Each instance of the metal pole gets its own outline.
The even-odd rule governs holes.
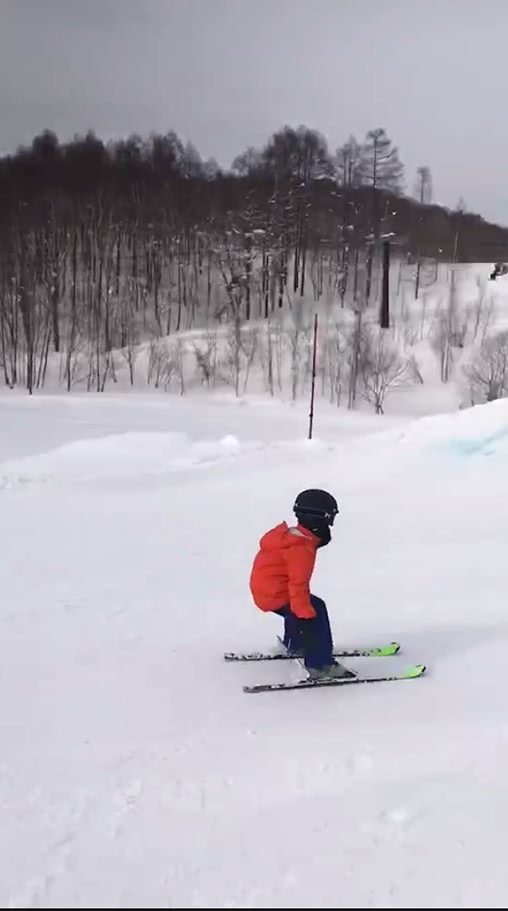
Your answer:
[[[383,272],[382,295],[380,318],[380,326],[384,329],[388,329],[390,325],[389,300],[389,282],[390,260],[390,243],[387,239],[383,244]]]
[[[309,432],[308,436],[309,440],[312,439],[313,428],[314,408],[315,381],[316,373],[317,336],[318,320],[318,316],[316,312],[314,320],[313,356],[312,361],[312,373],[311,396],[309,418]]]

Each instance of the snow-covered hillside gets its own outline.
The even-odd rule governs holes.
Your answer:
[[[423,419],[384,418],[321,407],[313,441],[308,443],[305,405],[291,409],[276,403],[232,403],[218,397],[82,396],[27,397],[16,393],[0,397],[0,675],[0,859],[0,902],[5,907],[505,907],[508,885],[506,860],[508,735],[507,684],[508,401]],[[351,666],[372,670],[425,661],[428,672],[420,681],[246,696],[242,684],[302,676],[297,661],[230,666],[222,660],[224,650],[274,646],[279,624],[252,607],[247,584],[260,534],[290,514],[294,496],[302,487],[329,487],[341,506],[332,545],[319,553],[314,588],[329,604],[337,644],[375,644],[398,638],[403,648],[395,658],[351,660]]]
[[[358,315],[363,293],[341,300],[334,270],[326,272],[326,293],[316,294],[310,273],[305,295],[287,293],[282,309],[276,308],[266,320],[256,312],[250,321],[234,321],[227,307],[220,318],[211,316],[166,337],[145,322],[122,348],[102,348],[84,338],[58,353],[45,343],[36,360],[35,392],[142,392],[149,390],[183,397],[216,396],[234,398],[260,398],[308,405],[311,384],[314,316],[318,316],[315,396],[318,404],[363,411],[382,410],[391,415],[422,415],[448,411],[508,394],[508,274],[489,281],[493,266],[486,263],[471,264],[424,262],[419,273],[416,264],[393,258],[390,274],[390,329],[379,331],[381,271],[376,269],[371,304]],[[27,357],[21,341],[14,353],[7,347],[0,355],[1,381],[21,392],[27,384]],[[223,278],[215,282],[217,294],[224,293]]]

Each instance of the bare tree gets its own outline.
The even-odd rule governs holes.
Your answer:
[[[349,339],[350,360],[349,371],[348,408],[352,409],[355,407],[357,395],[358,379],[360,368],[360,358],[362,343],[362,335],[364,332],[363,321],[363,310],[360,306],[355,309],[355,323]]]
[[[236,317],[228,326],[226,341],[224,352],[219,362],[223,379],[226,383],[233,385],[236,397],[240,396],[240,382],[242,373],[244,366],[243,341],[242,336],[242,326],[240,318]]]
[[[205,334],[204,339],[199,342],[194,343],[194,354],[201,384],[205,384],[208,388],[215,387],[217,379],[218,352],[217,331],[216,327],[214,331],[207,330]]]
[[[265,165],[262,152],[254,147],[250,146],[247,150],[235,158],[232,164],[232,171],[242,177],[256,174],[260,174],[264,171]]]
[[[326,349],[330,394],[330,401],[339,407],[342,401],[343,385],[346,374],[347,362],[347,353],[348,339],[341,324],[336,323],[327,335],[326,344]]]
[[[139,351],[137,344],[137,340],[134,334],[130,333],[126,340],[126,344],[122,350],[121,348],[121,353],[127,364],[129,371],[129,378],[131,386],[134,386],[135,382],[135,365]]]
[[[387,135],[385,129],[377,128],[368,132],[362,150],[361,161],[358,168],[358,173],[362,183],[374,189],[380,189],[401,192],[404,169],[399,157],[398,149],[393,144]]]
[[[297,298],[292,302],[291,309],[291,322],[288,333],[290,352],[291,390],[291,397],[294,402],[298,394],[298,389],[302,376],[302,363],[307,345],[310,339],[311,327],[305,320],[304,315],[304,309],[301,298]]]
[[[354,136],[350,136],[347,142],[337,149],[334,162],[339,183],[345,187],[357,187],[361,184],[362,148]]]
[[[243,342],[242,346],[245,364],[245,373],[243,389],[244,395],[247,391],[250,374],[258,349],[258,331],[256,327],[251,327],[243,333]]]
[[[176,373],[180,383],[180,395],[185,396],[185,346],[182,339],[178,338],[176,342],[172,347],[171,354],[170,356]]]
[[[464,367],[464,373],[469,382],[473,400],[476,395],[480,395],[483,400],[489,402],[508,395],[508,332],[504,331],[486,337],[473,355],[471,362]]]
[[[362,149],[361,161],[359,167],[359,175],[363,185],[370,188],[369,223],[369,230],[367,239],[366,288],[366,299],[369,304],[371,293],[374,252],[377,240],[382,232],[381,227],[385,215],[389,212],[390,208],[380,194],[381,190],[400,193],[402,189],[403,175],[404,169],[399,157],[398,150],[381,127],[369,131]]]
[[[454,232],[453,251],[452,260],[454,263],[458,261],[459,257],[459,251],[463,225],[464,225],[464,216],[467,211],[466,203],[463,197],[461,196],[458,201],[453,214],[454,216],[454,225],[455,229]]]
[[[149,346],[147,369],[147,384],[149,385],[153,382],[156,389],[162,385],[166,391],[169,386],[173,375],[177,370],[177,365],[175,357],[175,353],[168,345],[166,341],[159,339],[152,339]]]
[[[275,390],[274,383],[274,348],[272,330],[272,326],[269,320],[266,320],[266,328],[265,337],[261,339],[260,350],[260,361],[262,369],[266,388],[273,398]]]
[[[428,166],[422,165],[417,168],[417,176],[415,190],[415,196],[421,204],[430,204],[432,197],[432,182],[431,171]]]
[[[402,357],[398,349],[389,338],[386,332],[378,327],[368,326],[363,332],[360,355],[361,371],[363,383],[363,394],[367,401],[373,404],[377,414],[384,414],[383,407],[386,396],[389,390],[409,383],[414,380],[410,361]]]
[[[483,342],[495,315],[496,307],[495,301],[493,297],[487,298],[485,286],[480,277],[481,276],[477,276],[477,296],[471,308],[473,323],[473,342],[476,342],[479,333]]]
[[[430,167],[422,165],[418,167],[415,191],[416,197],[421,204],[430,204],[432,197],[432,181]],[[420,244],[418,245],[417,254],[416,276],[415,287],[415,299],[419,297],[421,266]],[[418,218],[418,234],[420,234],[422,218],[420,214]]]
[[[431,336],[431,342],[432,346],[440,358],[440,369],[442,382],[447,383],[451,377],[454,361],[454,349],[463,349],[468,329],[468,315],[460,310],[458,299],[455,270],[451,271],[448,298],[444,307],[437,314]]]

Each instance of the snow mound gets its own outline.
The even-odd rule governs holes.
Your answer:
[[[448,414],[419,418],[406,427],[366,434],[342,443],[325,441],[317,437],[312,440],[240,440],[234,434],[226,434],[217,440],[193,440],[187,433],[162,431],[134,431],[113,433],[102,437],[82,438],[56,447],[46,452],[0,463],[0,490],[27,485],[55,483],[64,484],[98,482],[112,484],[151,476],[155,478],[192,469],[198,469],[222,462],[227,465],[231,460],[267,449],[284,453],[301,451],[321,457],[334,449],[371,462],[373,444],[399,468],[406,458],[411,462],[434,455],[439,458],[447,454],[461,457],[508,454],[508,399],[495,402]]]
[[[422,418],[412,424],[408,430],[401,434],[401,443],[417,451],[426,452],[430,449],[441,455],[447,450],[453,454],[461,456],[482,455],[501,455],[508,451],[508,399],[503,399],[448,414]]]
[[[0,489],[35,483],[46,483],[54,481],[68,483],[94,481],[116,481],[147,475],[158,475],[203,466],[263,448],[263,444],[258,442],[240,442],[234,435],[227,435],[217,441],[191,441],[185,433],[153,432],[130,432],[109,435],[101,438],[81,439],[65,444],[45,453],[16,460],[6,461],[0,464]]]

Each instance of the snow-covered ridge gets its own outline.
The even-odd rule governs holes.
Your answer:
[[[318,438],[313,440],[240,440],[234,434],[227,434],[217,440],[194,440],[182,432],[131,431],[75,440],[36,455],[0,462],[0,489],[39,483],[68,483],[94,481],[118,481],[147,475],[158,476],[224,462],[264,450],[269,446],[274,450],[287,451],[297,447],[317,452],[337,448],[368,457],[374,441],[385,450],[391,449],[393,458],[405,458],[419,454],[446,453],[457,455],[492,454],[508,448],[508,399],[447,414],[424,417],[411,422],[403,429],[380,429],[375,433],[367,432],[358,438],[342,443],[326,443]]]
[[[205,465],[224,459],[234,458],[242,453],[263,448],[263,443],[240,443],[235,436],[229,435],[217,441],[191,441],[184,433],[152,432],[138,432],[134,431],[89,439],[78,439],[41,454],[0,463],[0,488],[36,483],[126,479],[141,475],[156,475]]]

